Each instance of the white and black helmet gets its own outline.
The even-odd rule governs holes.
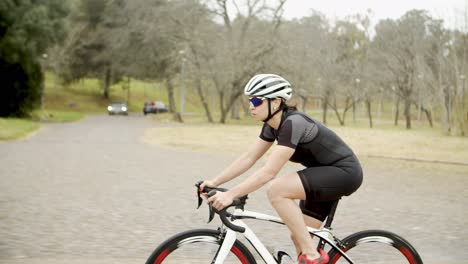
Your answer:
[[[282,98],[286,100],[290,99],[292,95],[292,91],[290,83],[286,80],[280,76],[273,74],[259,74],[252,77],[247,83],[244,89],[244,94],[251,97],[276,98]]]

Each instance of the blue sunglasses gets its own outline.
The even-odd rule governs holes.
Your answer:
[[[253,97],[249,99],[250,105],[253,107],[257,107],[261,105],[262,105],[262,104],[265,99],[266,98],[255,97]]]

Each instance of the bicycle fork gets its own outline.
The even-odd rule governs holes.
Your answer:
[[[261,242],[260,240],[244,222],[240,220],[234,220],[233,223],[234,224],[245,228],[244,236],[267,264],[276,264],[278,263],[265,246]],[[212,264],[222,264],[225,260],[235,242],[237,238],[237,233],[231,229],[227,228],[225,234],[223,242],[216,255],[214,261],[213,259]]]
[[[226,233],[222,232],[221,233],[224,237],[223,236],[223,241],[221,246],[216,254],[214,260],[213,258],[212,264],[223,264],[228,255],[237,238],[236,234],[237,233],[229,229],[225,232]]]

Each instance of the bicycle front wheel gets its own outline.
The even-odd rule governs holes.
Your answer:
[[[342,240],[342,244],[344,245],[343,252],[356,264],[364,264],[368,263],[377,264],[423,264],[423,263],[418,253],[410,243],[401,237],[393,233],[379,230],[369,230],[356,233],[349,236]],[[330,259],[329,264],[340,264],[349,263],[337,250],[333,249],[328,252]]]
[[[212,263],[216,256],[222,244],[223,240],[221,232],[218,230],[204,229],[197,229],[184,232],[176,235],[168,239],[155,249],[146,262],[146,264],[173,264],[188,263],[192,264],[199,263],[201,264]],[[240,241],[236,240],[230,251],[230,252],[224,263],[235,264],[256,264],[255,260],[250,252]]]

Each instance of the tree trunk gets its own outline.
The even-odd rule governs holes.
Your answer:
[[[213,118],[211,112],[209,108],[209,105],[203,92],[202,84],[200,78],[201,74],[196,74],[195,83],[198,94],[201,102],[205,111],[205,113],[209,123],[214,123]],[[191,45],[190,47],[193,54],[195,67],[199,73],[201,72],[201,62],[200,64],[198,53],[196,48],[195,48]]]
[[[344,126],[344,119],[342,119],[338,110],[338,109],[336,101],[336,94],[334,97],[334,106],[332,106],[333,109],[336,115],[340,125],[343,126]]]
[[[109,93],[111,78],[111,68],[109,65],[106,69],[105,74],[104,87],[104,91],[103,95],[105,99],[109,99]]]
[[[238,98],[240,94],[241,93],[236,93],[231,96],[229,101],[228,102],[225,109],[223,106],[221,109],[221,114],[220,123],[224,124],[225,122],[226,124],[227,116],[228,114],[231,109]],[[222,102],[221,104],[223,104]]]
[[[398,126],[399,114],[399,109],[400,99],[399,96],[396,102],[395,116],[394,123],[395,126]]]
[[[220,123],[225,123],[229,112],[241,94],[241,93],[238,88],[237,90],[236,88],[240,87],[240,80],[235,80],[237,81],[233,81],[230,85],[231,89],[227,90],[232,92],[229,93],[229,100],[225,103],[227,103],[225,107],[224,102],[224,98],[225,92],[223,90],[219,90],[220,100],[221,115],[220,119]]]
[[[444,127],[445,133],[450,134],[451,132],[451,106],[450,90],[448,85],[445,89],[443,87],[443,106],[445,111],[444,119],[443,124],[444,122]]]
[[[406,127],[407,129],[411,129],[411,101],[408,95],[404,100],[405,106],[404,112],[406,121]]]
[[[347,97],[345,101],[345,106],[343,112],[343,121],[342,125],[344,126],[345,122],[346,114],[349,109],[349,103],[351,100],[352,104],[350,105],[355,107],[357,102],[354,98],[348,97]],[[355,121],[354,124],[356,123]]]
[[[171,78],[166,78],[165,81],[168,94],[169,108],[169,112],[174,113],[176,113],[176,107],[175,100],[174,87]]]
[[[433,128],[433,123],[431,111],[423,107],[422,106],[422,111],[425,113],[431,128]]]
[[[238,120],[240,120],[240,116],[239,113],[240,109],[240,105],[239,105],[240,103],[238,99],[236,100],[235,100],[232,107],[231,108],[231,119]]]
[[[224,105],[224,93],[225,92],[221,91],[219,93],[219,99],[220,111],[221,115],[220,120],[219,122],[224,124],[225,122],[225,117],[226,115]]]
[[[380,95],[378,106],[378,119],[381,119],[383,110],[383,98],[384,96],[383,91]]]
[[[327,123],[327,118],[328,104],[329,98],[328,94],[326,94],[323,99],[322,105],[323,109],[323,124],[326,125]]]
[[[306,111],[306,108],[308,101],[306,96],[301,96],[302,102],[302,110],[305,114]]]
[[[173,119],[177,122],[183,123],[184,122],[181,114],[179,113],[181,112],[177,112],[175,113],[174,114]]]
[[[417,108],[421,110],[421,111],[425,113],[426,117],[428,120],[429,124],[431,128],[433,127],[433,123],[431,110],[424,107],[424,105],[420,104],[422,105],[415,104]]]
[[[342,120],[342,119],[339,112],[336,108],[335,106],[334,110],[340,125],[343,126],[344,126],[344,120]]]
[[[244,117],[246,117],[250,115],[250,103],[245,103],[248,101],[246,100],[241,100],[241,105],[242,109],[244,112]]]
[[[207,118],[209,123],[213,123],[214,122],[210,111],[209,106],[207,102],[202,88],[201,81],[199,78],[196,78],[196,88],[202,104],[204,108],[205,112]]]
[[[367,109],[369,120],[370,129],[371,128],[373,128],[373,123],[371,109],[371,101],[368,97],[366,100]]]
[[[356,124],[356,113],[357,105],[356,107],[357,101],[356,103],[356,98],[357,97],[353,96],[352,108],[353,112],[353,123]],[[348,101],[348,97],[346,100],[346,105]]]

